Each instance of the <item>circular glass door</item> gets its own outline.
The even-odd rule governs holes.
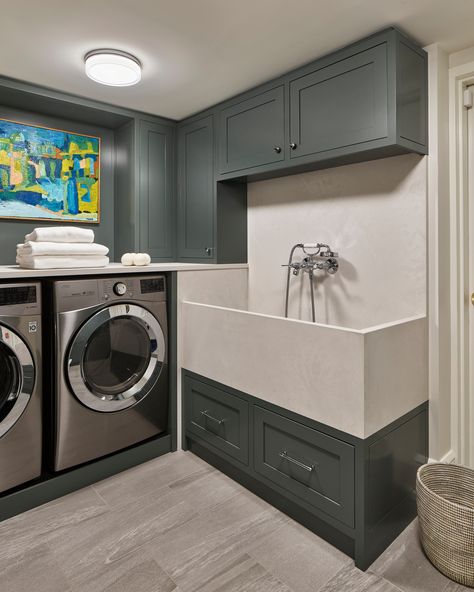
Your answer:
[[[18,420],[27,406],[32,394],[35,380],[35,371],[32,356],[24,340],[14,331],[8,327],[0,324],[0,437],[12,428]]]
[[[86,321],[79,330],[71,343],[67,359],[67,372],[71,388],[78,399],[86,406],[96,411],[111,412],[131,407],[147,395],[159,377],[165,357],[165,344],[164,335],[158,320],[147,310],[139,306],[130,304],[116,304],[101,310]]]

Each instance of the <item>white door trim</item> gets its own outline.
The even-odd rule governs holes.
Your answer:
[[[464,222],[465,201],[467,197],[467,112],[463,104],[463,96],[466,86],[474,84],[474,62],[450,69],[449,74],[449,118],[450,140],[450,286],[451,300],[450,321],[451,329],[451,447],[458,463],[465,464],[469,461],[469,445],[464,420],[467,416],[469,392],[466,388],[467,362],[464,358],[466,333],[465,328],[465,296],[469,287],[465,285],[464,260],[465,237]]]

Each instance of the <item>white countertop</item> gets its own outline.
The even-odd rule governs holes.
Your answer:
[[[122,274],[129,273],[145,273],[179,271],[216,270],[221,269],[244,269],[248,268],[248,264],[200,264],[172,262],[168,263],[152,263],[147,266],[125,266],[119,263],[111,263],[107,267],[95,268],[60,269],[38,270],[23,269],[16,265],[0,265],[0,280],[35,279],[41,279],[51,277],[66,276],[70,277],[74,276],[89,275]]]

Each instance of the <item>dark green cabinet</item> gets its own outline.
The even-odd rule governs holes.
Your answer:
[[[174,251],[175,230],[174,217],[174,179],[175,175],[174,160],[174,127],[167,126],[147,121],[140,121],[139,134],[139,241],[140,251],[149,253],[152,259],[167,259],[173,257]]]
[[[398,130],[398,140],[420,152],[426,148],[428,140],[427,99],[427,72],[426,53],[422,50],[415,48],[403,38],[399,36],[397,56],[399,66],[397,70],[397,114],[399,123]]]
[[[178,258],[182,261],[222,263],[242,263],[247,261],[247,219],[246,182],[413,152],[427,155],[427,53],[394,28],[389,28],[211,108],[178,124]]]
[[[117,258],[126,252],[148,252],[154,261],[170,261],[175,259],[176,216],[175,207],[175,125],[140,119],[134,119],[115,132],[115,242]]]
[[[329,157],[331,151],[352,151],[354,146],[388,137],[387,68],[387,44],[383,43],[353,56],[318,69],[313,72],[290,81],[290,159],[297,159],[303,156],[316,155],[320,158],[325,152]]]
[[[211,260],[214,255],[214,219],[215,201],[214,166],[214,133],[213,116],[212,115],[181,125],[178,129],[178,258],[183,259],[192,259]]]
[[[215,172],[215,113],[202,116],[198,116],[181,123],[178,128],[178,204],[177,209],[178,243],[178,260],[183,261],[214,263],[243,263],[247,261],[247,185],[237,181],[217,182]]]
[[[254,464],[256,472],[315,507],[351,527],[354,527],[354,446],[258,406],[254,406]]]
[[[285,157],[285,140],[284,125],[285,121],[284,102],[284,85],[278,87],[256,95],[222,109],[220,113],[220,141],[219,150],[220,158],[219,169],[222,174],[283,161]]]
[[[186,423],[186,430],[208,443],[222,452],[243,463],[248,465],[248,443],[249,437],[248,428],[249,420],[248,403],[226,391],[197,380],[190,379],[184,382],[184,399]]]
[[[247,93],[218,107],[219,119],[219,178],[249,180],[284,175],[412,152],[427,154],[427,53],[395,29],[390,28],[317,60]]]
[[[416,516],[415,486],[417,469],[427,460],[428,440],[428,404],[424,403],[365,439],[360,439],[262,400],[256,397],[187,370],[182,370],[184,404],[183,417],[184,447],[197,454],[354,558],[357,567],[365,570]]]

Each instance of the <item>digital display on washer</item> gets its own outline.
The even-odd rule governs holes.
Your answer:
[[[164,278],[153,278],[149,279],[142,279],[140,282],[141,293],[143,294],[160,292],[164,292],[165,288],[164,282]]]
[[[29,286],[3,287],[0,286],[0,306],[4,306],[20,304],[36,303],[36,286]]]

